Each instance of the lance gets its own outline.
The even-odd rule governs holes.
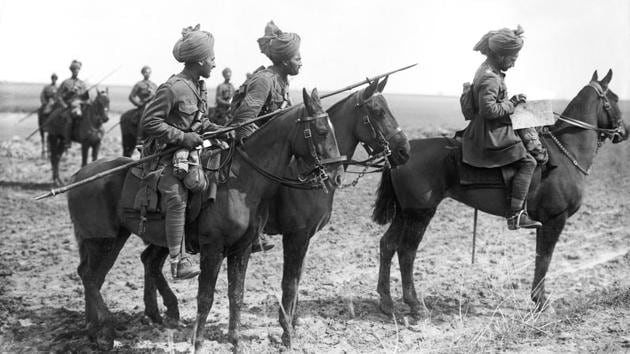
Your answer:
[[[87,92],[93,88],[97,87],[98,85],[115,73],[123,66],[121,65],[116,68],[103,77],[103,78],[96,83],[87,88],[86,91]],[[25,139],[27,140],[29,139],[38,132],[38,131],[51,123],[50,116],[49,116],[44,123],[43,123],[35,130],[28,135]],[[27,117],[23,118],[24,119]]]
[[[85,179],[58,188],[54,188],[50,191],[33,199],[39,200],[59,194],[82,185],[126,169],[136,166],[152,159],[158,157],[174,152],[181,147],[173,147],[156,154],[148,156],[96,174]],[[263,115],[234,126],[227,127],[202,134],[202,138],[206,139],[224,134],[264,119],[272,117],[288,111],[296,106],[290,106]],[[412,67],[418,64],[413,64],[387,73],[375,76],[345,87],[322,96],[324,98],[352,89],[375,80]]]
[[[39,108],[38,108],[29,112],[23,117],[16,122],[16,125],[20,123],[31,116],[39,111]]]
[[[120,121],[117,122],[104,133],[104,135],[108,134],[110,132],[119,125],[120,125]]]

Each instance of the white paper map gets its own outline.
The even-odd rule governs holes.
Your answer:
[[[510,116],[512,123],[514,129],[518,129],[550,125],[555,123],[555,119],[553,113],[551,100],[535,100],[533,101],[528,101],[524,104],[520,104],[515,107],[515,112]]]

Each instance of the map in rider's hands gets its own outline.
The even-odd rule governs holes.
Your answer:
[[[510,117],[512,122],[513,129],[519,129],[551,125],[555,123],[552,107],[552,102],[549,100],[534,100],[517,105],[514,112]]]

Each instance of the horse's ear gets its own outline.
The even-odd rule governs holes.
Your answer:
[[[598,75],[597,70],[595,70],[592,76],[591,81],[598,81]]]
[[[606,75],[601,81],[600,83],[602,87],[606,88],[609,84],[611,80],[612,76],[612,71],[610,68],[608,72]]]
[[[315,111],[313,107],[313,104],[311,96],[309,95],[306,89],[307,88],[303,88],[303,93],[302,91],[303,97],[303,101],[308,114],[310,115],[314,115],[315,113]]]
[[[317,88],[315,88],[312,90],[311,97],[312,98],[314,103],[318,105],[317,106],[321,107],[321,100],[319,96]]]
[[[371,82],[370,83],[368,87],[364,90],[362,98],[365,100],[371,97],[377,89],[378,87],[378,79]]]
[[[377,91],[380,93],[382,93],[388,81],[388,77],[390,76],[385,76],[385,78],[379,83]]]

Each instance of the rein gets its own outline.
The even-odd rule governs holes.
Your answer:
[[[328,194],[328,190],[324,182],[329,179],[329,177],[324,167],[325,165],[341,163],[347,159],[343,156],[322,159],[317,152],[310,126],[310,122],[320,119],[329,119],[328,113],[322,113],[315,116],[310,116],[296,119],[296,124],[303,123],[307,124],[303,131],[303,136],[306,141],[310,154],[314,161],[312,169],[306,174],[295,179],[277,176],[265,170],[256,164],[243,149],[237,147],[236,152],[255,170],[263,176],[277,183],[290,188],[310,190],[315,189],[322,189]]]

